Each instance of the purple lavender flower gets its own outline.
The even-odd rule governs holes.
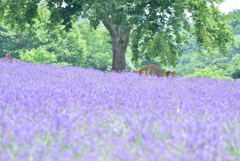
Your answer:
[[[230,160],[228,161],[240,160],[240,81],[223,80],[204,78],[184,78],[168,79],[149,76],[141,76],[130,73],[106,73],[91,69],[86,69],[75,67],[62,67],[51,65],[36,65],[24,62],[5,63],[0,60],[0,161],[80,161],[103,161],[110,160],[167,161],[207,161],[212,160],[221,161]]]

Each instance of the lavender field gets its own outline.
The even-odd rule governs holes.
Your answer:
[[[140,76],[134,73],[106,73],[90,69],[49,65],[35,65],[22,62],[7,63],[0,61],[0,161],[236,161],[240,160],[240,81],[223,80],[202,78],[160,78],[149,76]]]

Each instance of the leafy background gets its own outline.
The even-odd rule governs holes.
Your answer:
[[[4,24],[0,24],[0,57],[3,57],[6,53],[10,53],[15,57],[29,62],[38,63],[51,63],[63,65],[77,66],[98,69],[104,71],[111,71],[112,55],[112,51],[110,35],[103,25],[98,26],[96,30],[90,26],[90,21],[83,19],[81,19],[74,24],[72,30],[68,32],[63,31],[63,26],[59,25],[50,32],[46,29],[47,27],[46,22],[49,15],[48,11],[43,9],[39,11],[41,16],[31,29],[33,30],[26,30],[23,32],[18,32],[11,29]],[[240,35],[239,31],[240,25],[240,10],[236,10],[228,14],[228,21],[232,28],[234,36],[235,42],[234,46],[229,46],[228,49],[229,54],[225,56],[220,54],[221,53],[210,54],[206,51],[199,53],[199,48],[194,38],[190,38],[190,44],[185,46],[183,54],[177,58],[177,67],[161,64],[161,57],[146,57],[143,53],[139,53],[139,62],[132,61],[132,53],[130,49],[133,44],[129,45],[126,55],[127,66],[125,70],[130,71],[134,69],[139,69],[144,66],[151,63],[155,64],[166,70],[175,70],[178,76],[204,77],[217,78],[239,78],[240,60]],[[153,44],[149,43],[149,48],[154,49],[155,41]]]

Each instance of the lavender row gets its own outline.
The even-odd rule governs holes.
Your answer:
[[[159,161],[231,161],[240,160],[240,81],[199,78],[160,78],[149,76],[140,76],[134,73],[106,73],[91,69],[48,65],[36,65],[23,62],[8,63],[0,62],[0,161],[87,161],[122,161]]]

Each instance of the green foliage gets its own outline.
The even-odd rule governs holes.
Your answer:
[[[223,54],[227,54],[227,43],[233,41],[231,32],[231,28],[227,25],[225,16],[218,11],[217,4],[222,1],[210,1],[206,0],[196,1],[180,0],[182,1],[175,1],[173,5],[172,2],[162,2],[160,6],[165,11],[161,14],[157,15],[151,15],[153,19],[149,25],[144,24],[140,25],[133,31],[133,36],[138,41],[133,43],[135,50],[133,50],[133,60],[137,60],[139,58],[139,54],[146,52],[143,46],[146,44],[153,43],[154,48],[147,48],[147,54],[153,57],[160,56],[163,64],[170,64],[175,65],[177,56],[182,54],[184,45],[188,45],[189,36],[194,35],[200,52],[206,50],[208,54],[212,54],[217,51]],[[169,8],[164,8],[162,4],[171,4]],[[150,6],[152,10],[153,9],[160,9],[156,6],[157,7]],[[156,24],[155,20],[157,20],[161,23]],[[167,49],[171,46],[171,51]],[[165,44],[160,46],[160,43]],[[160,51],[166,51],[164,52],[158,52]],[[158,36],[154,35],[161,34]]]
[[[26,49],[30,49],[35,47],[36,44],[35,43],[33,38],[29,37],[26,36],[26,32],[25,32],[22,34],[18,34],[13,31],[12,31],[8,28],[2,23],[0,23],[0,57],[6,56],[5,55],[6,53],[10,53],[14,58],[19,58],[19,53],[18,51],[24,48]]]
[[[83,21],[77,25],[77,27],[79,31],[82,36],[82,39],[86,41],[86,49],[87,53],[86,54],[86,58],[84,64],[85,67],[88,67],[102,70],[106,71],[110,71],[111,70],[112,50],[110,37],[108,32],[103,26],[99,26],[96,30],[90,27],[90,26],[89,22],[85,21]]]
[[[59,62],[61,63],[56,63],[56,65],[63,66],[70,66],[72,65],[66,62]]]
[[[161,36],[165,34],[164,33],[160,34],[157,34],[154,38],[153,40],[149,41],[149,45],[147,46],[147,50],[148,52],[151,57],[155,57],[159,56],[160,60],[160,63],[164,65],[172,65],[176,66],[176,57],[179,53],[180,54],[176,48],[176,45],[175,47],[174,42],[167,38],[167,36]]]
[[[85,40],[83,40],[79,30],[75,27],[68,33],[62,31],[63,27],[60,25],[56,26],[50,33],[47,29],[46,31],[48,21],[47,21],[50,15],[49,11],[45,9],[39,9],[38,11],[40,14],[38,18],[32,26],[31,29],[17,34],[17,31],[10,31],[10,28],[6,27],[3,23],[0,27],[3,30],[0,30],[0,45],[0,52],[2,57],[7,53],[11,53],[14,57],[19,58],[20,51],[32,50],[35,48],[43,47],[48,51],[55,54],[57,58],[58,63],[62,63],[70,65],[83,66],[84,58],[86,53],[86,44]],[[33,33],[31,30],[34,30],[34,35]]]
[[[226,71],[219,69],[215,66],[210,66],[210,67],[195,69],[194,73],[187,76],[196,77],[202,77],[217,78],[221,78],[225,79],[229,78],[227,73],[226,72]]]
[[[48,52],[45,48],[39,47],[41,48],[31,49],[33,50],[28,50],[24,52],[22,52],[20,53],[20,57],[22,60],[34,63],[55,63],[57,59],[56,60],[56,55],[54,53]]]
[[[235,44],[234,48],[231,48],[231,53],[233,54],[240,53],[240,35],[234,35],[235,40]]]
[[[224,70],[227,74],[228,77],[232,77],[233,73],[235,73],[236,70],[240,68],[239,65],[240,61],[239,57],[240,49],[240,39],[239,35],[235,32],[234,31],[237,30],[237,26],[238,22],[236,20],[240,19],[240,12],[238,11],[234,11],[234,12],[227,15],[228,17],[229,23],[233,29],[235,42],[235,46],[230,46],[228,47],[229,55],[227,56],[222,55],[218,53],[214,55],[212,55],[207,52],[203,52],[202,54],[198,54],[199,47],[193,38],[190,39],[190,43],[189,48],[187,45],[184,49],[184,53],[182,56],[178,57],[177,63],[178,65],[176,69],[178,75],[183,76],[192,74],[196,68],[202,68],[200,69],[207,67],[215,66],[220,70]]]
[[[193,74],[195,69],[203,69],[211,67],[217,68],[217,70],[223,71],[225,72],[227,77],[232,77],[232,74],[239,69],[240,69],[240,54],[230,52],[232,53],[228,56],[227,57],[220,54],[212,55],[213,56],[205,55],[200,55],[196,53],[187,53],[181,56],[178,60],[178,65],[176,68],[176,72],[181,76],[185,76]]]
[[[229,24],[231,25],[233,29],[233,33],[236,35],[240,35],[240,10],[235,10],[231,12],[230,12],[228,16],[229,20]]]
[[[65,62],[72,65],[77,66],[83,66],[87,52],[86,49],[86,42],[83,38],[82,40],[82,34],[81,36],[80,31],[75,28],[74,29],[63,37],[59,38],[58,41],[49,41],[49,42],[46,46],[49,51],[53,52],[57,56],[57,60],[60,64],[60,62]]]
[[[57,30],[61,30],[61,26],[57,27],[50,33],[45,29],[47,27],[45,22],[49,15],[46,10],[40,10],[41,14],[41,18],[32,26],[35,30],[35,34],[33,36],[30,31],[26,31],[22,33],[17,33],[16,31],[12,31],[7,27],[4,24],[0,25],[0,57],[4,57],[6,53],[10,53],[16,58],[20,58],[19,54],[26,50],[30,51],[36,48],[43,48],[48,51],[54,54],[57,60],[56,64],[63,65],[70,65],[79,66],[98,69],[103,70],[111,70],[111,53],[112,49],[109,34],[103,26],[99,26],[95,31],[92,27],[91,29],[89,22],[85,20],[81,20],[81,22],[74,24],[72,29],[68,33]]]
[[[240,54],[236,54],[232,57],[231,61],[232,62],[230,62],[226,65],[227,69],[230,73],[232,73],[239,69],[240,69]]]
[[[149,57],[160,57],[161,63],[175,65],[176,63],[176,57],[181,54],[183,45],[187,43],[188,35],[195,35],[198,45],[199,43],[200,50],[205,49],[210,53],[212,53],[217,50],[221,53],[226,54],[226,50],[227,44],[233,40],[230,27],[227,25],[225,16],[219,12],[217,7],[224,0],[200,0],[196,1],[184,0],[176,0],[172,1],[160,0],[153,0],[149,1],[143,0],[120,0],[110,0],[100,1],[90,0],[86,1],[66,0],[47,0],[43,1],[39,0],[27,0],[23,1],[7,0],[1,0],[0,5],[0,19],[7,22],[21,30],[32,26],[40,16],[37,8],[48,8],[50,15],[47,29],[52,31],[57,24],[62,24],[67,31],[73,26],[74,22],[78,21],[80,17],[89,19],[91,25],[95,27],[103,22],[105,26],[110,25],[109,32],[111,32],[111,27],[113,26],[117,28],[120,34],[120,37],[129,35],[124,35],[128,30],[132,29],[132,48],[133,60],[137,61],[141,53]],[[156,45],[161,42],[164,45]]]
[[[48,19],[50,18],[50,11],[44,8],[38,10],[39,15],[38,18],[33,26],[31,27],[35,29],[35,33],[34,37],[38,38],[39,44],[40,46],[44,46],[47,50],[53,53],[57,56],[57,62],[60,63],[66,63],[70,65],[81,66],[83,66],[85,59],[86,55],[86,41],[83,39],[81,34],[78,28],[75,26],[68,32],[63,31],[64,26],[60,25],[57,25],[53,28],[51,28],[51,33],[50,30],[45,30],[49,28],[48,23],[49,23]]]
[[[232,74],[231,77],[234,79],[240,79],[240,69],[236,69]]]

